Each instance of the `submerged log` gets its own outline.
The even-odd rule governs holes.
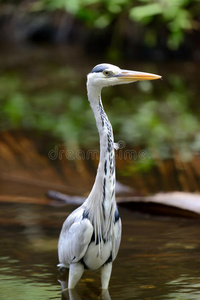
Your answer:
[[[176,208],[182,210],[184,210],[200,215],[200,195],[198,194],[193,193],[177,192],[170,192],[168,193],[158,193],[154,195],[150,196],[142,196],[136,197],[138,196],[130,197],[118,197],[117,200],[118,203],[129,203],[133,202],[144,203],[152,203]]]
[[[198,194],[187,193],[181,192],[172,192],[170,193],[158,193],[154,195],[150,196],[140,196],[116,197],[116,200],[118,204],[134,203],[152,203],[159,204],[180,209],[181,210],[185,210],[200,215],[200,195]],[[86,197],[74,196],[67,195],[54,191],[48,191],[47,196],[56,200],[62,201],[68,204],[80,205],[84,202],[85,198]]]

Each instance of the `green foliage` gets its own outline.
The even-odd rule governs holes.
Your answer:
[[[192,103],[195,101],[194,96],[195,86],[190,87],[183,77],[173,74],[169,74],[168,79],[163,82],[159,81],[153,82],[139,82],[127,90],[127,86],[120,86],[103,90],[104,105],[113,126],[116,141],[123,140],[127,145],[143,147],[150,149],[158,154],[162,158],[170,157],[174,150],[178,150],[187,160],[194,151],[200,151],[200,135],[199,133],[200,123],[196,109],[199,105]],[[58,139],[64,143],[81,147],[92,147],[98,143],[98,138],[94,118],[86,96],[85,87],[85,79],[79,78],[80,70],[76,71],[69,68],[53,68],[51,72],[45,71],[45,75],[35,73],[36,77],[25,78],[23,74],[19,71],[13,72],[4,72],[0,77],[0,104],[1,108],[0,115],[1,122],[0,125],[1,129],[9,129],[32,130],[36,131],[42,134],[47,133]],[[141,162],[137,167],[142,170],[151,166],[150,160],[149,163],[145,162]],[[39,81],[44,82],[44,86],[38,86]]]
[[[144,89],[142,86],[143,92],[136,96],[140,103],[132,115],[130,114],[129,118],[124,118],[124,119],[121,125],[121,137],[126,135],[126,141],[130,144],[133,140],[136,145],[144,145],[156,152],[163,158],[170,157],[172,152],[177,149],[185,159],[188,159],[192,153],[192,149],[200,150],[200,147],[196,147],[199,143],[199,128],[200,124],[199,119],[193,112],[190,106],[190,91],[184,81],[180,76],[175,75],[171,75],[169,79],[169,90],[166,90],[164,86],[163,94],[154,98],[152,90],[150,95],[148,90],[146,90],[146,96],[144,96]],[[141,85],[137,86],[141,89]]]
[[[16,9],[19,19],[26,15],[26,23],[28,12],[31,16],[44,11],[52,12],[59,11],[66,12],[75,18],[81,20],[86,26],[85,30],[87,30],[87,26],[97,28],[101,30],[110,26],[113,30],[113,36],[112,40],[121,40],[122,44],[124,39],[126,39],[128,31],[130,36],[131,32],[134,32],[134,37],[143,41],[147,46],[152,47],[156,45],[159,39],[166,40],[165,44],[172,50],[176,50],[184,41],[185,35],[190,33],[194,30],[199,30],[199,17],[200,11],[199,0],[133,0],[47,0],[40,0],[28,1],[22,0],[18,1],[10,0],[0,0],[1,15],[16,11],[8,5],[15,5],[22,4]],[[137,31],[133,30],[134,27],[139,29],[137,38]]]
[[[152,39],[155,45],[160,28],[166,28],[169,33],[168,36],[168,47],[172,49],[177,49],[184,40],[185,33],[193,29],[197,29],[199,27],[195,19],[199,11],[199,0],[153,0],[155,1],[143,0],[134,1],[128,0],[37,0],[32,3],[31,10],[33,11],[46,10],[54,10],[63,9],[83,21],[87,24],[99,28],[104,28],[110,25],[113,20],[116,20],[118,24],[123,16],[123,22],[127,22],[129,20],[142,26],[151,25],[145,28],[145,35],[144,40],[148,46],[152,46]]]
[[[11,129],[34,130],[42,133],[46,132],[66,143],[73,143],[73,140],[80,141],[86,124],[90,122],[90,118],[85,119],[84,113],[82,115],[82,109],[85,113],[90,110],[87,100],[81,95],[73,95],[63,89],[59,91],[60,87],[50,84],[48,89],[44,88],[36,90],[37,79],[30,84],[29,80],[24,81],[23,75],[17,74],[4,73],[4,75],[0,77],[0,103],[1,109],[0,116],[1,118],[0,129]],[[58,70],[55,76],[55,84],[57,84],[56,80],[59,80],[59,73],[62,79],[62,71]],[[73,80],[71,83],[69,78],[69,88],[74,85]],[[82,145],[87,142],[87,138],[84,138]],[[62,80],[66,80],[65,76]],[[26,87],[24,84],[26,81]]]
[[[169,48],[176,49],[184,39],[184,31],[193,29],[193,17],[192,10],[187,9],[189,4],[197,4],[196,0],[190,1],[192,0],[162,0],[154,2],[149,4],[149,1],[141,0],[140,2],[144,4],[135,7],[130,10],[130,17],[134,20],[140,22],[144,24],[148,24],[153,21],[156,17],[160,16],[160,20],[162,24],[166,24],[167,27],[170,32],[170,35],[168,40],[168,44]]]

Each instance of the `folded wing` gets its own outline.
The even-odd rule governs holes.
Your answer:
[[[93,227],[91,223],[88,218],[83,218],[84,208],[80,207],[74,211],[66,220],[63,225],[60,235],[58,246],[59,265],[63,267],[69,267],[70,263],[74,263],[79,261],[84,255],[87,249],[92,237],[93,231]]]

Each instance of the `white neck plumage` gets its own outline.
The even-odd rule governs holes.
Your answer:
[[[96,232],[96,238],[100,236],[102,240],[108,238],[113,223],[116,206],[115,199],[115,162],[114,143],[112,127],[103,108],[101,97],[101,89],[94,89],[91,85],[88,89],[88,98],[95,117],[98,130],[100,138],[100,158],[97,173],[93,187],[89,196],[88,195],[87,203],[90,208],[89,212],[90,218],[94,223],[94,227]],[[103,224],[100,228],[98,224]],[[98,222],[98,218],[100,222]]]

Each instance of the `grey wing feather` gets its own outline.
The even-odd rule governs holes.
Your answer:
[[[118,253],[118,252],[120,245],[121,239],[121,235],[122,227],[121,220],[119,217],[119,219],[114,225],[114,232],[113,249],[112,253],[113,255],[113,261],[114,261]]]
[[[84,255],[87,249],[92,237],[93,231],[93,227],[91,223],[87,218],[83,218],[84,207],[79,207],[73,212],[68,217],[65,221],[62,228],[59,239],[58,246],[58,253],[60,265],[68,267],[70,263],[76,262],[80,260]]]

